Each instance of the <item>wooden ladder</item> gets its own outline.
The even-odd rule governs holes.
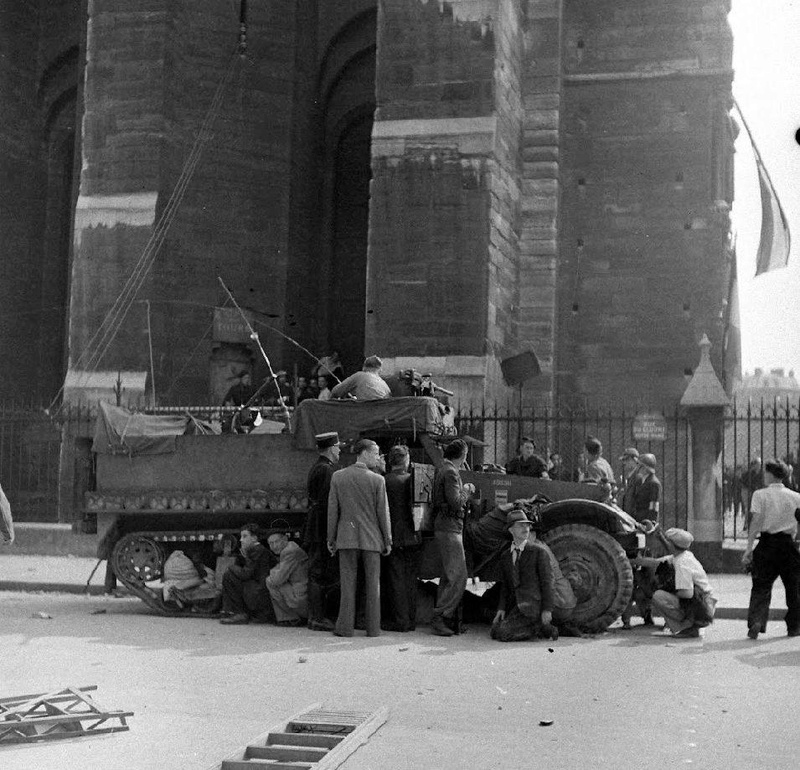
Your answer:
[[[252,743],[214,766],[212,770],[253,770],[257,768],[272,770],[332,770],[338,767],[384,723],[388,716],[388,709],[384,707],[374,712],[341,711],[322,708],[319,704],[313,704],[300,713],[281,723],[260,736]]]
[[[8,743],[25,743],[86,736],[129,730],[126,719],[134,712],[112,711],[103,708],[86,693],[98,689],[95,686],[65,688],[48,693],[0,698],[0,745]]]

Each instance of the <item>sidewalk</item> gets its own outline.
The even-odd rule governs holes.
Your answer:
[[[65,556],[44,556],[12,554],[6,549],[0,551],[0,591],[32,591],[85,593],[87,580],[98,561],[93,558]],[[746,619],[751,581],[749,576],[744,574],[715,574],[708,577],[719,600],[716,616],[721,619]],[[785,597],[782,582],[776,581],[769,619],[782,619],[785,608]],[[89,589],[91,594],[98,595],[103,593],[103,582],[106,564],[102,562],[93,576]]]

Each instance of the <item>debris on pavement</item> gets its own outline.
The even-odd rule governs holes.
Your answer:
[[[33,613],[31,617],[33,618],[40,619],[52,619],[52,616],[45,612],[41,611],[39,612]]]
[[[546,719],[542,719],[539,723],[540,726],[551,726],[554,724],[554,720]]]

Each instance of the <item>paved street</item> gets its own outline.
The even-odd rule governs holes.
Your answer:
[[[39,692],[70,685],[98,685],[96,699],[105,707],[135,711],[128,733],[0,750],[2,770],[61,770],[65,768],[129,770],[144,767],[203,770],[278,721],[312,703],[361,709],[390,707],[389,721],[343,766],[348,770],[419,768],[672,768],[683,765],[701,768],[794,768],[798,741],[793,717],[800,680],[800,641],[786,638],[783,625],[773,621],[767,635],[755,643],[744,638],[744,621],[720,620],[701,641],[656,639],[645,628],[611,632],[593,639],[501,645],[488,640],[485,628],[473,627],[468,634],[446,641],[425,632],[346,640],[301,629],[262,626],[224,627],[211,620],[154,618],[138,600],[56,594],[0,592],[1,631],[0,696]],[[538,726],[542,719],[554,721],[551,727]],[[41,611],[53,619],[33,617]]]

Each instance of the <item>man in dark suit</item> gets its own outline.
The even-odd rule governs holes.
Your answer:
[[[413,513],[413,482],[409,472],[410,458],[407,446],[393,446],[388,455],[389,472],[385,476],[393,543],[392,553],[384,561],[382,568],[384,583],[384,616],[383,629],[402,632],[414,630],[416,626],[416,600],[419,563],[420,537],[414,526]]]
[[[511,547],[501,555],[500,564],[502,573],[501,592],[497,610],[491,630],[491,637],[503,642],[524,640],[539,636],[558,640],[558,630],[552,625],[555,600],[555,576],[549,554],[545,546],[531,537],[532,524],[522,510],[511,510],[507,518],[507,526],[514,538]]]
[[[432,505],[434,517],[434,535],[442,562],[442,574],[439,581],[430,632],[439,636],[451,636],[456,632],[449,625],[457,623],[457,610],[462,599],[468,577],[463,543],[464,507],[474,489],[474,485],[462,483],[459,471],[467,456],[468,446],[462,439],[455,439],[443,448],[444,460],[435,473],[432,494]]]
[[[308,555],[308,626],[310,630],[332,631],[335,625],[326,615],[326,594],[338,579],[338,564],[327,548],[327,515],[330,484],[334,472],[339,469],[338,463],[342,446],[337,432],[328,432],[314,436],[319,456],[309,472],[307,480],[307,492],[309,504],[303,539],[303,549]]]
[[[383,477],[371,469],[381,465],[380,450],[375,442],[363,438],[353,447],[358,459],[355,464],[333,473],[328,501],[328,546],[331,554],[338,552],[339,558],[341,593],[339,614],[334,631],[336,636],[351,637],[354,631],[356,603],[356,586],[359,558],[364,566],[366,589],[366,636],[380,636],[380,555],[388,556],[391,552],[392,541],[385,482]]]
[[[259,527],[255,524],[247,524],[241,528],[240,534],[241,554],[237,564],[230,566],[224,574],[222,584],[223,616],[220,623],[234,625],[250,623],[251,618],[263,622],[273,619],[274,615],[266,582],[273,560],[269,551],[259,542]]]

